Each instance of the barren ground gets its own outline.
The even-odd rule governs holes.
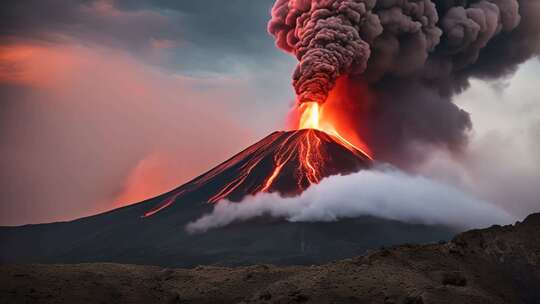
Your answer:
[[[191,269],[173,269],[148,266],[113,264],[33,265],[0,265],[0,303],[388,303],[491,303],[540,303],[540,214],[536,214],[513,226],[495,227],[462,233],[447,243],[423,245],[406,245],[374,251],[362,256],[317,266],[280,267],[269,265],[260,265],[232,268],[208,266],[201,266]]]

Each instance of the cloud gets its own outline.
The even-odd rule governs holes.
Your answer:
[[[159,155],[159,170],[167,170],[164,183],[147,183],[156,186],[145,193],[159,193],[190,179],[249,144],[255,137],[245,128],[236,107],[219,101],[251,98],[242,80],[221,76],[200,78],[170,73],[155,66],[148,65],[123,51],[95,45],[28,43],[3,46],[0,58],[0,89],[1,100],[0,121],[0,182],[2,189],[0,196],[0,224],[6,225],[70,219],[103,211],[123,204],[134,203],[126,199],[143,199],[143,197],[125,195],[133,175],[148,175],[147,166],[138,169],[145,160]]]
[[[516,218],[495,206],[471,196],[455,188],[421,176],[413,176],[389,167],[383,167],[373,170],[366,170],[346,176],[335,176],[324,179],[318,185],[313,185],[299,196],[284,198],[275,193],[263,193],[248,197],[238,204],[224,200],[217,203],[212,212],[187,225],[187,231],[193,233],[206,231],[210,229],[224,226],[237,221],[243,221],[265,215],[282,218],[292,222],[335,221],[341,219],[367,215],[406,222],[435,225],[443,225],[459,229],[479,228],[495,224],[507,224],[513,222]]]
[[[419,173],[456,186],[494,204],[519,217],[523,217],[531,213],[540,211],[539,191],[540,187],[540,147],[538,143],[540,136],[540,109],[538,105],[538,95],[537,74],[540,69],[540,61],[534,60],[522,66],[514,76],[507,78],[502,82],[488,83],[474,81],[470,89],[457,97],[457,102],[468,111],[474,114],[475,129],[467,149],[458,155],[451,155],[447,152],[421,147],[431,153],[425,163],[414,169]],[[504,91],[499,90],[501,86],[505,87]]]
[[[287,57],[274,48],[272,39],[266,32],[266,23],[273,0],[253,1],[239,0],[225,1],[213,0],[201,2],[197,1],[101,0],[48,1],[30,0],[23,5],[4,4],[0,13],[0,43],[28,40],[63,43],[75,40],[124,50],[161,66],[195,73],[214,72],[227,73],[233,63],[267,64],[277,58]],[[164,56],[155,56],[156,46]]]
[[[137,52],[151,46],[152,39],[181,39],[175,15],[168,16],[157,11],[147,10],[122,10],[115,6],[113,1],[100,0],[96,1],[34,1],[30,0],[24,6],[4,4],[0,16],[0,27],[4,30],[0,31],[0,39],[3,43],[24,40],[29,40],[46,42],[62,43],[76,39],[90,43],[99,44],[127,49]]]
[[[167,191],[176,187],[187,179],[176,171],[170,169],[179,169],[183,167],[176,162],[178,157],[170,154],[156,151],[139,161],[129,174],[124,184],[122,192],[115,198],[111,205],[112,208],[118,208],[130,203],[142,201],[149,198],[157,196]]]

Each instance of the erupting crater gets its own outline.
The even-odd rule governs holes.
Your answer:
[[[152,209],[144,214],[144,217],[151,216],[177,202],[181,203],[184,199],[194,199],[204,202],[215,203],[223,199],[228,199],[232,201],[239,201],[247,195],[255,194],[259,192],[277,192],[284,196],[298,195],[312,184],[318,183],[323,178],[333,175],[353,173],[370,167],[372,163],[371,157],[342,138],[319,130],[310,128],[291,131],[275,132],[204,174],[170,192],[164,200]]]

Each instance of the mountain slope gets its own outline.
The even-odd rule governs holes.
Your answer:
[[[0,263],[21,263],[30,262],[51,263],[112,262],[177,266],[193,266],[199,264],[212,264],[233,265],[259,263],[298,264],[319,263],[360,254],[371,248],[407,242],[429,242],[450,238],[455,232],[444,227],[409,224],[369,217],[344,220],[332,223],[292,223],[273,218],[261,218],[213,230],[202,234],[191,235],[185,232],[185,225],[211,211],[214,203],[225,198],[236,202],[246,195],[260,191],[279,192],[283,195],[295,195],[326,176],[351,173],[372,166],[369,157],[349,144],[325,133],[314,130],[300,130],[288,132],[275,132],[215,168],[187,183],[165,194],[143,202],[101,214],[69,222],[0,228],[0,239],[3,249],[0,253]]]
[[[278,192],[284,195],[295,195],[300,193],[312,184],[319,182],[322,178],[338,174],[346,174],[369,168],[372,162],[367,155],[340,139],[314,129],[305,129],[287,132],[275,132],[204,174],[173,191],[170,197],[144,214],[150,216],[168,207],[176,201],[194,200],[215,203],[222,199],[238,201],[247,195],[262,192]]]

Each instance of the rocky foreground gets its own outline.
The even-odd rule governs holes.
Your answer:
[[[540,214],[535,214],[512,226],[496,226],[486,229],[469,231],[456,236],[451,242],[425,245],[405,245],[374,251],[359,257],[318,266],[281,267],[266,265],[233,268],[202,266],[192,269],[173,269],[156,267],[115,264],[38,265],[14,265],[0,266],[0,303],[388,303],[460,303],[535,303],[540,303]]]

